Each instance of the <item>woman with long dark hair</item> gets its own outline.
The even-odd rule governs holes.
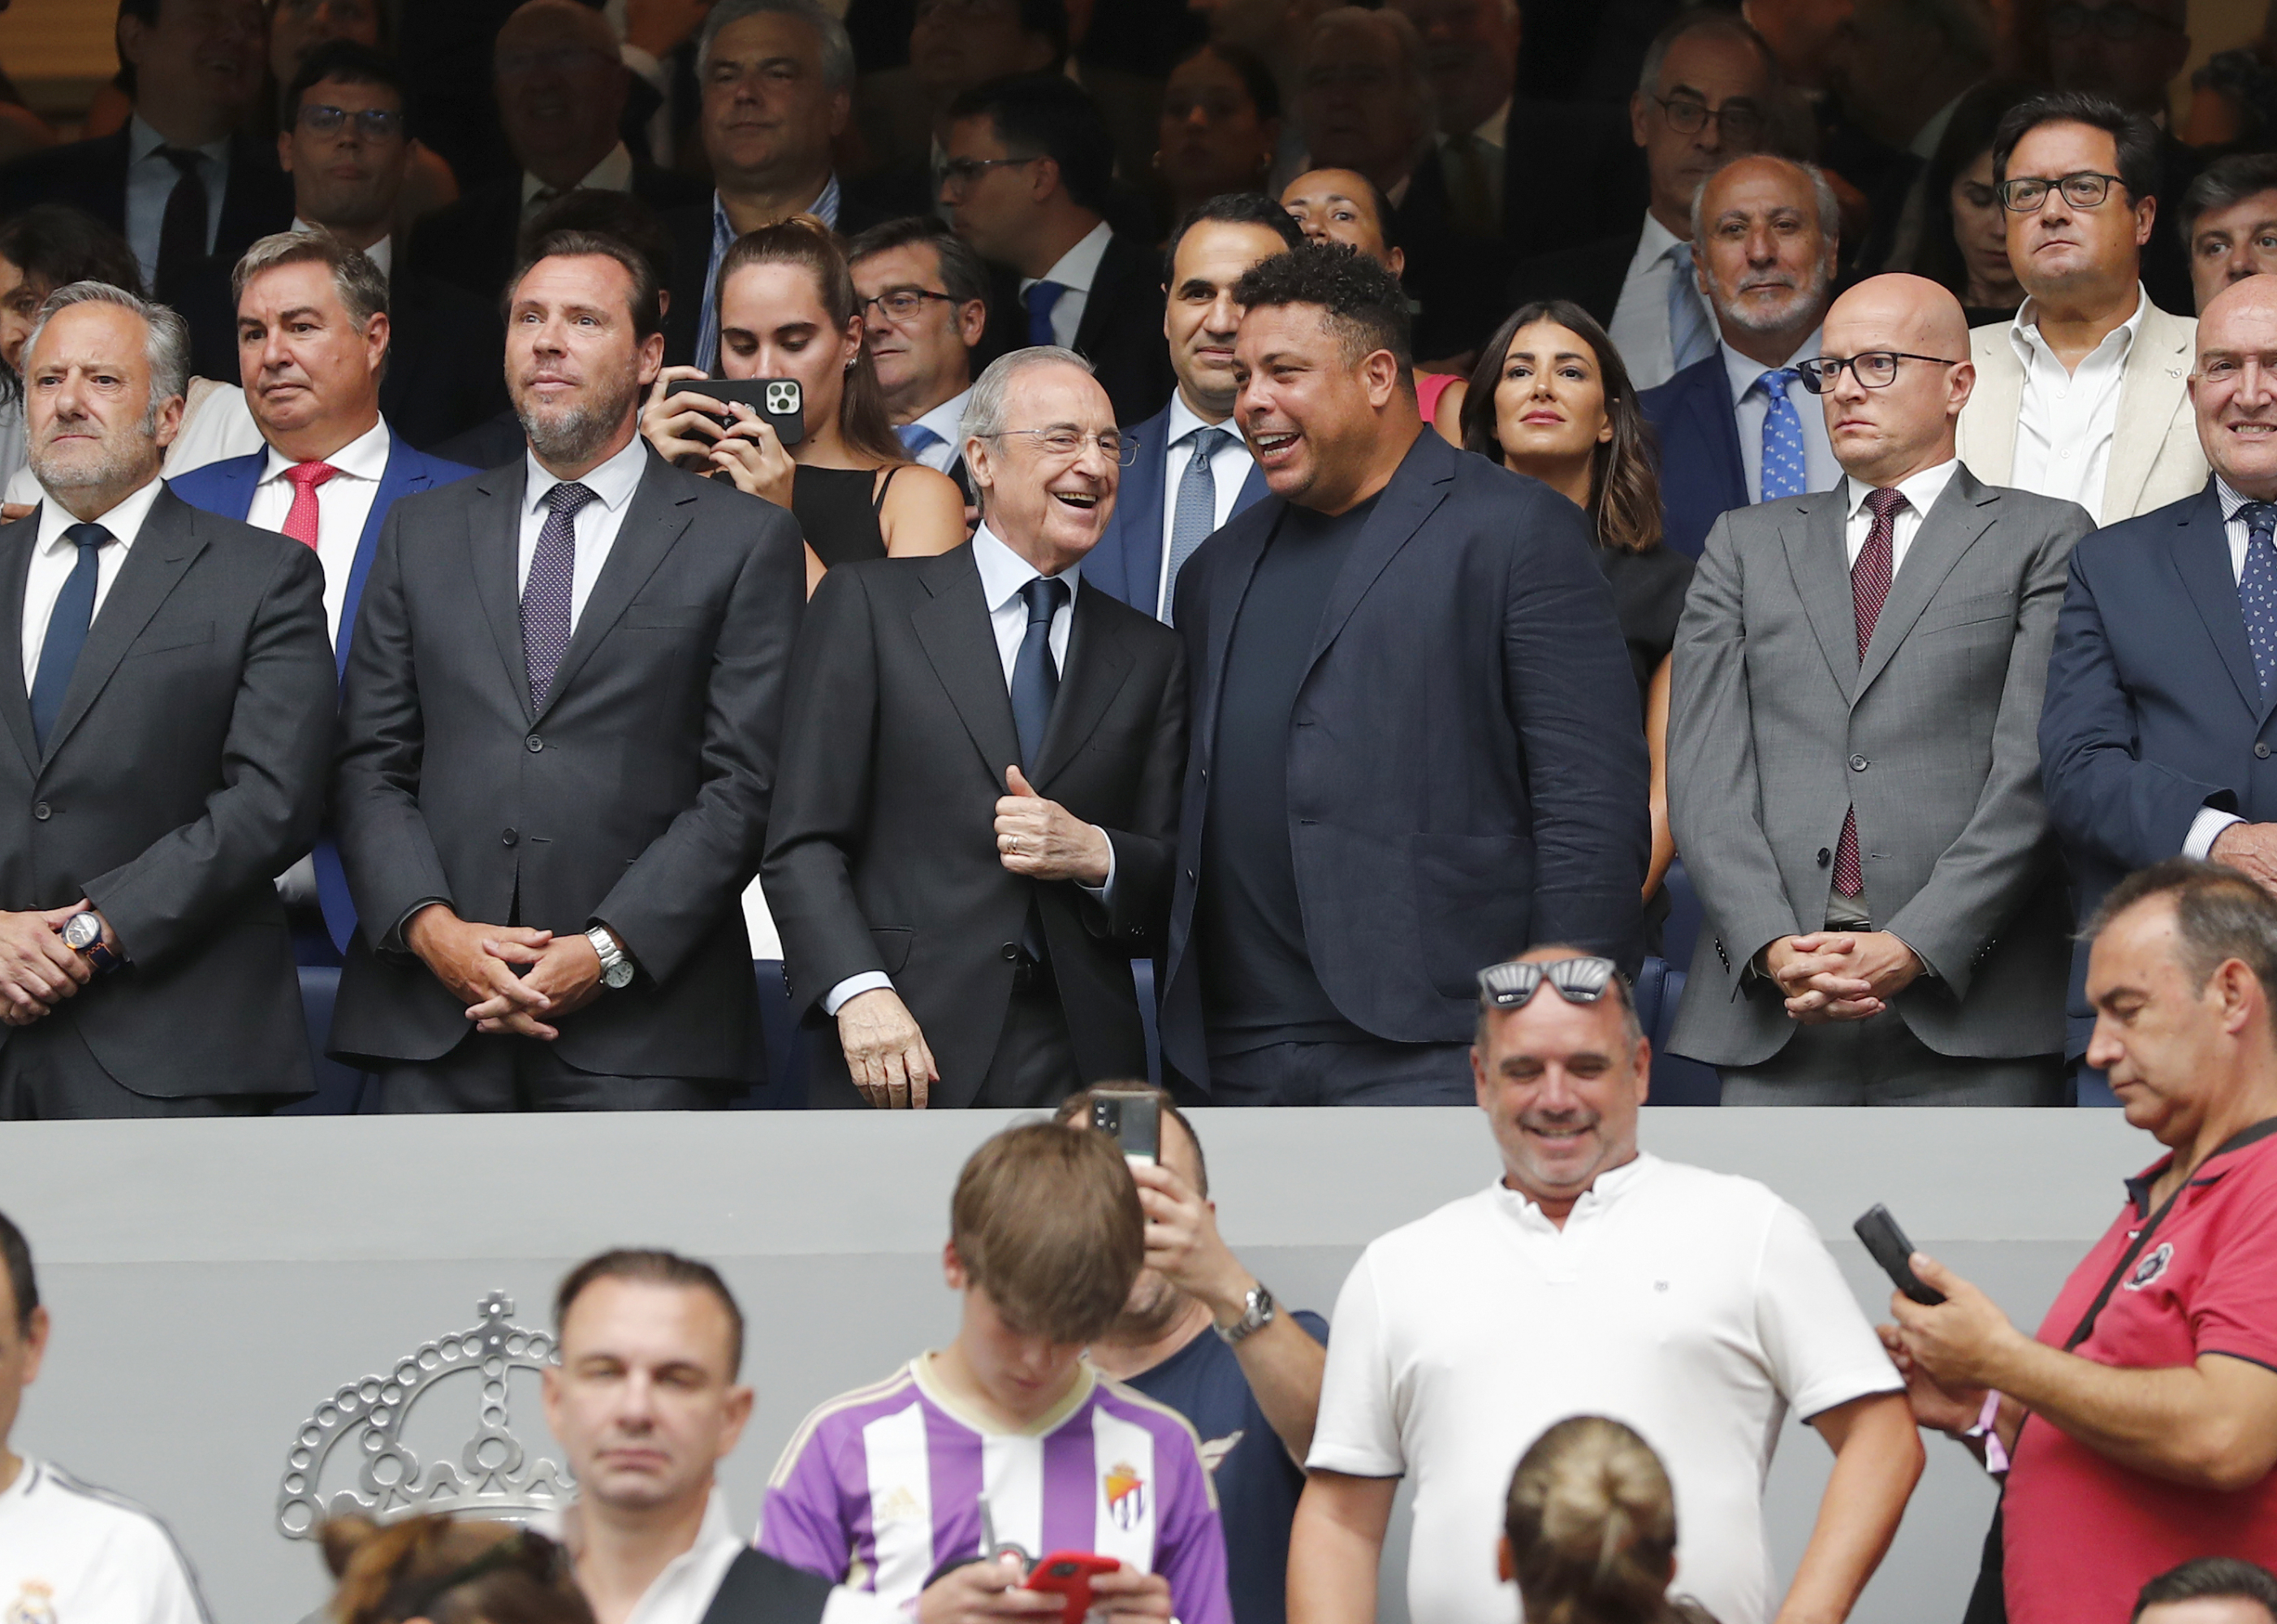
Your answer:
[[[1995,132],[2002,116],[2033,93],[2030,88],[2013,82],[1991,81],[1975,87],[1960,99],[1924,177],[1921,231],[1915,266],[1916,272],[1946,286],[1962,302],[1970,326],[2011,320],[2025,296],[2007,255],[2005,211],[1994,192],[1991,154]]]
[[[1462,400],[1460,421],[1464,447],[1548,484],[1582,508],[1591,521],[1599,567],[1608,579],[1641,693],[1651,764],[1651,857],[1643,895],[1652,903],[1675,851],[1667,813],[1665,742],[1672,646],[1693,567],[1689,559],[1661,545],[1661,503],[1647,426],[1624,363],[1598,322],[1570,301],[1547,301],[1522,305],[1488,340]],[[1656,934],[1665,901],[1648,909],[1649,928]]]

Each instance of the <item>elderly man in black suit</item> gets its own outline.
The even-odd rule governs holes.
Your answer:
[[[1049,1107],[1080,1086],[1145,1074],[1146,1054],[1130,959],[1154,951],[1167,911],[1185,724],[1185,675],[1175,633],[1081,579],[1081,568],[1111,512],[1129,440],[1086,362],[1067,349],[1036,346],[999,359],[976,382],[964,420],[965,457],[981,499],[982,522],[971,545],[941,555],[844,565],[826,576],[802,629],[765,879],[796,1002],[835,1020],[839,1041],[819,1058],[811,1105]]]
[[[1468,1056],[1479,969],[1543,943],[1568,943],[1634,968],[1641,957],[1640,896],[1648,849],[1648,766],[1634,677],[1583,513],[1542,484],[1451,448],[1420,420],[1405,299],[1389,271],[1339,244],[1310,244],[1259,263],[1237,283],[1236,418],[1272,493],[1221,529],[1179,571],[1174,611],[1193,675],[1195,728],[1184,788],[1161,1019],[1165,1058],[1215,1103],[1462,1103],[1474,1098]]]
[[[21,682],[0,681],[0,778],[15,816],[0,842],[0,1021],[12,1029],[0,1048],[0,1118],[241,1114],[312,1086],[289,934],[270,879],[308,850],[320,818],[334,690],[318,560],[310,547],[189,507],[158,478],[162,454],[179,426],[187,372],[187,334],[173,312],[103,284],[80,281],[51,294],[25,353],[30,465],[44,493],[31,516],[0,531],[0,636],[13,639]]]
[[[788,513],[665,464],[636,433],[639,397],[662,365],[659,286],[648,262],[608,237],[558,232],[539,241],[509,294],[506,377],[529,442],[523,461],[396,503],[381,531],[346,667],[332,797],[340,850],[361,926],[347,952],[331,1040],[332,1053],[376,1074],[385,1109],[685,1109],[719,1103],[748,1079],[757,992],[739,895],[757,868],[772,790],[783,680],[803,597],[803,547]]]

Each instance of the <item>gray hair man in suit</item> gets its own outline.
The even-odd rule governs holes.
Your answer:
[[[2059,1102],[2068,913],[2040,788],[2036,729],[2070,548],[2092,525],[2075,504],[1984,485],[1956,459],[1953,425],[1975,384],[1961,307],[1948,292],[1920,278],[1883,275],[1846,294],[1827,314],[1820,357],[1805,364],[1847,477],[1837,488],[1726,514],[1710,531],[1677,637],[1670,737],[1671,817],[1707,915],[1670,1048],[1724,1069],[1725,1103],[2033,1104]]]

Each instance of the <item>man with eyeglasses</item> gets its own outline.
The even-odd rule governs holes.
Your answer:
[[[990,287],[987,268],[976,253],[933,216],[915,216],[875,225],[851,239],[847,249],[857,296],[862,301],[866,338],[890,423],[912,459],[956,479],[970,507],[975,496],[964,462],[961,424],[987,324]]]
[[[2012,322],[1988,324],[1969,335],[1977,385],[1959,421],[1958,455],[1989,483],[2075,501],[2103,525],[2134,517],[2197,492],[2207,473],[2182,381],[2192,362],[2194,321],[2159,308],[2142,283],[2143,250],[2158,229],[2156,128],[2146,116],[2087,92],[2052,92],[2017,105],[2001,118],[1992,150],[1995,187],[2006,212],[2008,255],[2027,298]]]
[[[1819,358],[1801,364],[1847,477],[1836,489],[1726,514],[1710,530],[1678,630],[1668,740],[1671,821],[1706,914],[1669,1048],[1722,1069],[1725,1104],[2041,1105],[2062,1102],[2060,996],[2069,915],[2040,790],[2036,727],[2068,555],[2091,523],[2075,505],[1983,484],[1955,455],[1953,423],[1973,388],[1962,310],[1952,294],[1923,278],[1887,274],[1862,282],[1829,309]]]
[[[1370,1624],[1384,1535],[1402,1475],[1415,1482],[1407,1570],[1409,1616],[1444,1624],[1507,1624],[1514,1601],[1489,1562],[1512,1471],[1521,1452],[1550,1424],[1574,1413],[1620,1416],[1650,1442],[1673,1482],[1683,1536],[1672,1586],[1727,1624],[1845,1619],[1892,1538],[1924,1460],[1900,1381],[1810,1221],[1759,1183],[1651,1156],[1637,1145],[1651,1055],[1626,981],[1609,961],[1569,946],[1544,945],[1479,972],[1472,1079],[1503,1165],[1496,1184],[1372,1242],[1341,1291],[1289,1565],[1290,1624]],[[1789,1410],[1813,1425],[1836,1454],[1813,1530],[1782,1604],[1771,1590],[1761,1500],[1771,1449]]]
[[[880,560],[832,569],[808,606],[793,662],[784,747],[761,878],[783,942],[793,1004],[834,1022],[838,1041],[818,1046],[809,1106],[1050,1108],[1081,1086],[1146,1074],[1146,1051],[1131,961],[1157,950],[1168,911],[1186,724],[1184,665],[1177,634],[1082,580],[1082,567],[1112,511],[1132,446],[1086,362],[1065,348],[1035,346],[994,362],[974,385],[962,428],[982,516],[971,545],[934,557]]]

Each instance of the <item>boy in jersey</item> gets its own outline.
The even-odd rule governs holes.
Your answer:
[[[55,1620],[57,1624],[208,1624],[208,1616],[187,1563],[164,1524],[132,1502],[80,1483],[51,1464],[10,1453],[9,1441],[24,1389],[37,1377],[50,1329],[49,1311],[41,1305],[28,1245],[18,1227],[0,1213],[0,1620]]]
[[[755,1543],[765,1553],[834,1581],[866,1587],[926,1624],[987,1618],[1044,1620],[1060,1612],[1059,1597],[1021,1589],[1024,1568],[1006,1546],[1032,1560],[1059,1551],[1099,1553],[1122,1566],[1092,1581],[1094,1612],[1114,1620],[1230,1624],[1224,1544],[1213,1489],[1192,1427],[1177,1413],[1099,1375],[1081,1355],[1120,1313],[1144,1260],[1144,1218],[1131,1176],[1112,1139],[1039,1123],[1008,1130],[986,1142],[964,1166],[955,1191],[944,1277],[964,1297],[960,1330],[948,1348],[922,1354],[886,1380],[824,1404],[800,1426],[773,1473]]]

